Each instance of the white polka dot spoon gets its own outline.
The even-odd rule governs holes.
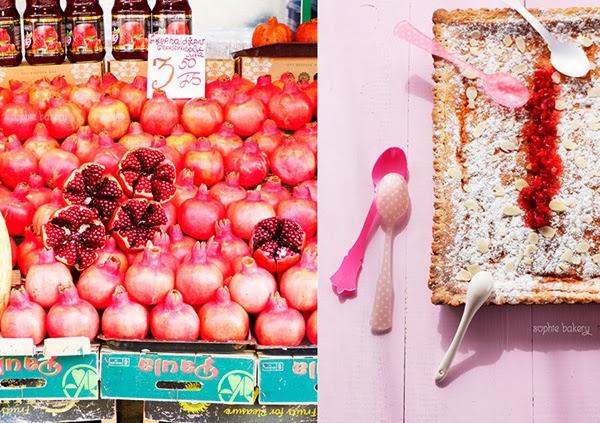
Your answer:
[[[551,53],[550,61],[554,68],[559,72],[565,75],[573,77],[583,77],[588,74],[591,66],[588,57],[582,48],[577,44],[573,42],[564,42],[559,40],[533,15],[521,4],[519,0],[504,0],[504,3],[516,11],[539,33],[546,43]]]
[[[392,328],[393,307],[394,297],[392,275],[392,247],[394,232],[405,217],[409,207],[409,196],[406,181],[403,176],[397,173],[387,173],[377,185],[375,201],[380,224],[385,234],[385,240],[382,267],[377,284],[374,304],[371,317],[371,327],[373,332],[379,333],[388,332]]]
[[[447,375],[449,366],[450,366],[459,347],[466,333],[468,327],[472,319],[476,313],[489,297],[492,292],[494,284],[493,276],[488,272],[479,272],[473,276],[468,286],[465,305],[462,317],[454,337],[447,351],[434,375],[436,383],[443,381]]]

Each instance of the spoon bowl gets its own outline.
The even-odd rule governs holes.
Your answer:
[[[573,77],[583,77],[588,74],[591,65],[585,52],[579,45],[569,42],[562,42],[556,41],[552,44],[551,51],[551,63],[557,71],[565,75]]]
[[[403,176],[405,180],[408,180],[407,160],[404,151],[398,147],[391,147],[382,152],[381,154],[373,165],[372,172],[372,179],[374,186],[377,186],[382,178],[386,175],[392,173],[397,173]]]
[[[493,74],[484,74],[482,79],[486,93],[491,98],[497,103],[510,108],[518,108],[524,106],[528,100],[529,94],[528,88],[513,76],[507,73],[497,73]]]

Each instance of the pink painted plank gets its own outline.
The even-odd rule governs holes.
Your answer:
[[[532,421],[531,352],[531,307],[487,307],[476,316],[443,386],[435,386],[433,374],[452,339],[463,309],[431,305],[427,283],[430,258],[432,203],[432,189],[431,102],[430,95],[424,99],[422,95],[431,91],[432,58],[421,51],[411,48],[410,53],[409,163],[412,177],[411,196],[415,212],[407,229],[407,238],[411,241],[406,262],[411,264],[407,269],[406,378],[405,413],[407,422],[440,422],[451,416],[453,421],[520,422]],[[420,2],[413,0],[410,21],[430,34],[432,12],[438,8],[499,7],[498,1],[465,0],[448,5],[447,1]]]
[[[549,423],[572,421],[588,421],[600,415],[600,405],[594,393],[600,388],[600,368],[597,364],[600,344],[600,307],[596,305],[587,305],[577,306],[561,305],[548,307],[534,307],[532,315],[533,323],[533,369],[532,376],[534,399],[534,421],[541,421]],[[554,0],[550,2],[543,0],[527,0],[527,7],[553,7],[598,6],[598,2],[593,0]]]
[[[369,320],[383,247],[383,237],[379,231],[373,238],[359,284],[359,295],[341,304],[332,292],[328,278],[333,273],[360,230],[373,194],[370,176],[372,163],[385,148],[392,145],[406,146],[408,103],[403,91],[408,69],[407,58],[397,43],[390,43],[392,26],[398,16],[407,16],[408,2],[370,1],[351,0],[343,3],[327,1],[320,2],[320,21],[328,23],[320,27],[320,105],[319,188],[320,194],[319,223],[322,230],[319,235],[320,265],[320,327],[319,366],[319,420],[325,422],[397,422],[402,420],[404,379],[404,285],[397,284],[394,330],[385,336],[375,336],[370,333]],[[394,262],[394,274],[398,282],[405,279],[405,264],[401,258]],[[403,235],[395,241],[395,258],[405,257]]]

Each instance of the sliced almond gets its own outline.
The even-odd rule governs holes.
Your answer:
[[[505,152],[509,152],[516,151],[519,147],[517,143],[513,140],[504,139],[500,141],[499,145],[500,149],[504,151]]]
[[[537,252],[537,246],[532,244],[530,244],[526,246],[525,251],[525,256],[530,256],[535,253],[536,250]]]
[[[553,73],[551,77],[552,81],[556,84],[559,84],[561,81],[561,77],[559,72],[553,72]]]
[[[477,211],[480,209],[479,204],[476,200],[472,199],[467,199],[464,204],[466,208],[472,210]]]
[[[528,65],[524,63],[520,63],[512,68],[512,72],[516,75],[518,75],[524,73],[528,71]]]
[[[526,45],[525,40],[522,36],[519,36],[515,38],[515,44],[517,48],[521,53],[525,53],[526,49]]]
[[[593,219],[591,215],[583,215],[581,218],[582,222],[589,224],[591,224],[593,221]]]
[[[575,164],[577,168],[582,169],[586,167],[587,167],[587,163],[586,159],[580,156],[579,156],[574,159],[574,164]]]
[[[515,180],[515,182],[514,184],[517,191],[521,191],[524,188],[530,185],[528,183],[525,179],[520,178],[520,179]]]
[[[470,46],[469,51],[472,56],[479,56],[481,54],[481,50],[477,47],[473,46]]]
[[[480,266],[476,264],[472,264],[467,266],[467,271],[473,276],[481,271]]]
[[[482,35],[482,33],[478,30],[473,30],[470,34],[470,38],[476,40],[481,39]]]
[[[466,90],[466,94],[467,98],[473,100],[477,98],[478,92],[476,88],[472,86],[469,86]]]
[[[591,121],[593,122],[588,122],[588,125],[587,125],[590,130],[596,131],[600,130],[600,121]]]
[[[505,190],[502,185],[497,185],[494,189],[494,193],[496,197],[503,197],[505,194]]]
[[[575,251],[579,253],[586,253],[588,252],[590,248],[590,244],[586,241],[582,241],[577,244]]]
[[[452,178],[457,180],[461,180],[462,178],[462,173],[460,169],[456,167],[452,167],[448,169],[448,175]]]
[[[589,88],[587,93],[588,97],[594,98],[599,97],[600,97],[600,87],[596,86]]]
[[[564,262],[560,262],[558,266],[560,270],[565,271],[567,271],[568,270],[570,266],[566,263]]]
[[[595,264],[600,265],[600,254],[596,254],[592,256],[591,255],[591,259]]]
[[[577,37],[577,41],[582,47],[587,48],[592,46],[593,44],[593,40],[584,35],[580,35]]]
[[[509,47],[513,44],[513,40],[511,36],[507,34],[507,35],[504,36],[502,40],[503,44],[507,47]]]
[[[526,265],[531,265],[533,262],[532,258],[528,257],[524,257],[522,261],[523,264]]]
[[[503,210],[503,214],[506,216],[516,216],[522,214],[522,210],[520,208],[513,205],[506,205]]]
[[[515,268],[514,264],[512,262],[508,262],[504,267],[504,270],[507,272],[513,272]]]
[[[476,125],[473,129],[473,136],[476,138],[480,137],[485,131],[487,127],[487,124],[484,122],[480,122],[480,123]]]
[[[560,259],[562,261],[569,262],[571,261],[573,257],[573,253],[572,250],[568,249],[567,249],[561,254]]]
[[[573,141],[571,138],[567,138],[560,144],[562,144],[564,148],[570,151],[575,149],[577,146]]]
[[[482,238],[478,238],[476,241],[476,245],[480,253],[484,254],[488,252],[489,250],[489,246],[490,242],[489,239]]]
[[[560,198],[555,198],[550,201],[549,205],[550,209],[556,212],[564,212],[566,209],[566,205],[564,201]]]
[[[561,99],[557,99],[555,103],[555,109],[560,111],[566,109],[568,105],[567,105],[566,101],[565,101]]]
[[[478,75],[477,74],[472,68],[466,68],[462,73],[463,76],[468,79],[476,79]]]
[[[527,240],[529,244],[533,244],[534,245],[538,243],[539,239],[539,235],[535,232],[531,232],[528,236]]]
[[[540,234],[541,233],[544,238],[551,239],[555,236],[557,230],[549,226],[545,226],[540,228],[539,229]]]
[[[573,255],[570,261],[570,263],[574,265],[578,265],[581,264],[581,256],[574,254],[576,255]]]
[[[497,56],[503,56],[504,54],[504,50],[500,45],[496,45],[491,48],[491,52]]]
[[[462,269],[456,274],[455,279],[459,281],[463,281],[467,282],[471,280],[472,276],[470,272],[466,270]]]

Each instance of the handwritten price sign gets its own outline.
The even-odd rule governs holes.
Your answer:
[[[169,98],[176,99],[203,97],[205,93],[206,39],[202,37],[189,35],[172,35],[152,34],[149,40],[148,75],[148,98],[156,90],[163,90]]]

